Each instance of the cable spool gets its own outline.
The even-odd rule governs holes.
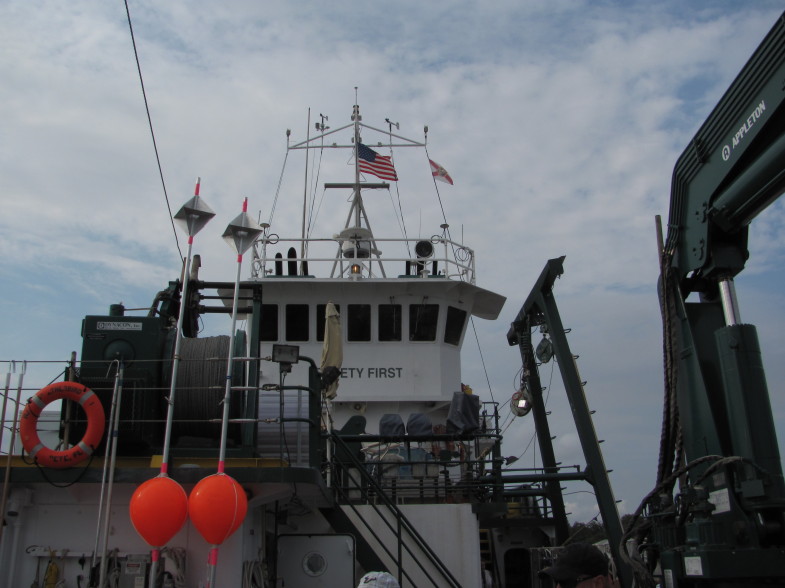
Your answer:
[[[181,340],[180,357],[177,378],[177,388],[174,407],[173,447],[217,447],[221,431],[222,402],[225,395],[226,371],[230,340],[229,335]],[[243,397],[233,393],[230,410],[230,418],[238,418],[242,415]],[[245,333],[238,332],[235,347],[235,356],[245,355]],[[241,385],[243,381],[243,364],[239,361],[234,367],[233,385]],[[229,425],[229,439],[239,444],[241,440],[240,427],[236,425]],[[166,387],[170,386],[171,376],[168,372],[164,377]]]

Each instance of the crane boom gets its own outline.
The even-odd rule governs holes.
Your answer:
[[[646,529],[642,528],[638,538],[646,543],[650,566],[659,561],[666,585],[679,588],[718,585],[729,587],[758,585],[763,582],[785,583],[785,484],[763,364],[755,326],[742,323],[733,278],[743,270],[748,257],[747,241],[750,222],[785,191],[785,15],[781,16],[677,160],[673,173],[668,233],[661,256],[660,290],[665,352],[665,409],[656,489],[645,502]]]
[[[783,88],[785,73],[785,13],[769,33],[723,96],[677,161],[673,174],[666,251],[673,252],[673,265],[682,276],[694,271],[702,277],[735,274],[742,270],[748,255],[746,247],[748,223],[785,190],[785,92]],[[700,291],[705,284],[697,280],[693,282],[694,291]]]
[[[531,340],[531,328],[542,326],[556,352],[587,463],[586,478],[594,484],[609,539],[615,543],[611,548],[623,587],[652,588],[656,582],[667,588],[749,588],[762,585],[785,585],[785,481],[756,327],[742,323],[733,280],[748,260],[747,238],[751,221],[785,191],[785,12],[773,27],[679,157],[673,171],[667,240],[661,244],[659,292],[663,321],[665,391],[659,465],[654,488],[644,499],[623,534],[596,437],[552,293],[553,280],[561,274],[563,258],[551,259],[508,332],[508,343],[522,348],[522,388],[534,399],[532,411],[544,413]]]

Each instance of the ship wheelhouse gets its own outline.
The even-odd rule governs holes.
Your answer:
[[[335,257],[313,255],[314,244],[308,259],[289,257],[284,262],[274,253],[268,258],[268,242],[274,242],[276,250],[293,252],[299,243],[272,236],[268,229],[256,248],[257,284],[261,285],[263,299],[256,327],[258,335],[260,357],[272,357],[274,346],[282,344],[296,346],[300,355],[318,360],[325,349],[325,308],[332,302],[340,317],[340,338],[343,358],[337,392],[325,408],[329,428],[340,430],[353,417],[362,417],[364,424],[363,433],[378,435],[384,415],[399,414],[405,422],[413,415],[424,414],[437,430],[446,431],[448,415],[455,392],[461,392],[461,348],[472,316],[494,319],[501,310],[505,298],[474,285],[473,252],[444,238],[433,238],[429,240],[375,239],[369,231],[362,232],[366,251],[390,250],[397,246],[404,252],[397,258],[362,259],[361,272],[352,273],[355,257],[346,260],[347,242],[339,243],[339,255]],[[433,240],[444,253],[459,248],[466,263],[459,263],[445,256],[432,256],[426,260],[406,257],[406,251],[422,251]],[[262,369],[259,385],[279,385],[279,373]],[[259,426],[259,447],[267,445],[265,438],[277,434]],[[287,378],[288,383],[305,383],[295,370]],[[334,273],[336,277],[317,277],[321,269]],[[400,273],[381,277],[393,267],[400,267]],[[276,407],[260,407],[260,414]],[[285,266],[291,273],[280,271]]]
[[[299,346],[301,354],[316,358],[320,356],[324,340],[325,307],[331,301],[340,313],[341,335],[345,360],[341,370],[340,392],[334,402],[355,401],[449,401],[453,392],[460,390],[460,352],[469,319],[474,312],[476,287],[463,283],[450,283],[446,280],[407,279],[350,281],[344,280],[323,280],[315,279],[277,280],[265,287],[260,322],[260,353],[263,357],[271,354],[272,344],[281,343]]]

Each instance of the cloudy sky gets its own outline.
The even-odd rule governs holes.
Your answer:
[[[219,218],[196,238],[205,279],[233,280],[233,259],[219,235],[247,196],[251,213],[270,218],[284,159],[287,127],[295,140],[305,139],[308,115],[326,114],[332,127],[348,123],[356,95],[366,124],[386,128],[385,118],[400,123],[400,134],[419,140],[428,124],[428,153],[452,173],[456,185],[439,187],[451,232],[476,250],[480,285],[509,299],[498,322],[475,321],[487,379],[471,332],[465,343],[463,380],[504,405],[514,390],[520,355],[506,344],[505,333],[547,259],[566,254],[565,271],[555,293],[586,388],[622,512],[632,511],[653,484],[656,472],[662,390],[655,214],[667,219],[671,172],[677,157],[782,11],[780,0],[643,2],[555,0],[477,2],[231,1],[128,1],[167,193],[174,212],[191,194],[195,176],[203,177],[202,194]],[[0,2],[0,328],[0,360],[62,359],[81,347],[81,317],[106,312],[110,303],[123,302],[128,308],[148,307],[155,293],[178,274],[179,256],[151,140],[124,3],[95,0]],[[737,281],[743,320],[758,325],[776,418],[783,423],[785,364],[783,265],[785,258],[784,207],[780,202],[752,223],[750,264]],[[396,159],[401,180],[397,184],[410,233],[435,234],[442,220],[423,157]],[[564,464],[583,463],[558,375],[549,364],[542,368],[557,456]],[[273,224],[279,234],[298,235],[302,203],[302,163],[288,162]],[[506,430],[506,455],[521,455],[522,466],[537,465],[530,420],[518,419]],[[586,486],[576,485],[567,497],[574,520],[588,520],[598,512]],[[377,233],[398,230],[385,200],[372,220]],[[326,235],[338,230],[323,219]]]

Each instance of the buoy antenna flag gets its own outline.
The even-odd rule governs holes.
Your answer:
[[[247,197],[243,203],[243,211],[234,219],[228,225],[222,236],[229,246],[233,248],[237,253],[240,256],[251,247],[256,239],[263,231],[262,227],[247,214]]]
[[[150,585],[154,584],[157,574],[160,549],[183,527],[188,515],[188,497],[181,485],[168,477],[169,457],[172,433],[175,397],[184,319],[191,266],[193,241],[194,236],[216,215],[200,197],[201,178],[196,179],[193,197],[184,204],[174,217],[175,221],[188,233],[188,247],[182,282],[182,289],[175,341],[161,464],[159,476],[140,485],[133,494],[129,507],[132,523],[139,534],[152,548],[150,575]]]
[[[202,200],[199,194],[201,178],[197,178],[193,197],[185,203],[175,215],[174,218],[178,225],[184,229],[189,238],[193,238],[215,215],[214,211]]]

